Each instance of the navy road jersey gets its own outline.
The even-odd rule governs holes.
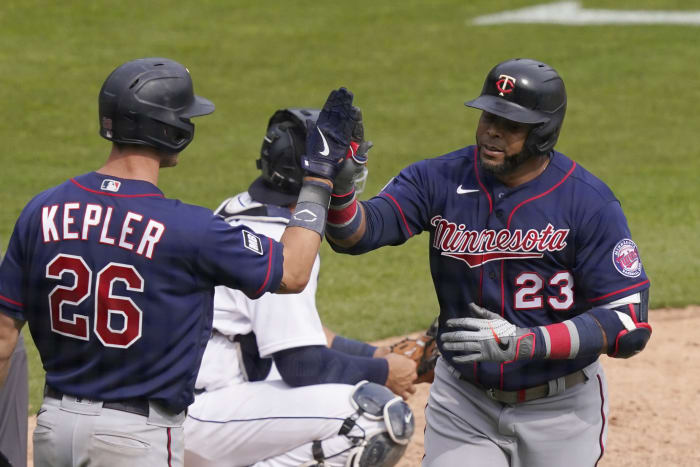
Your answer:
[[[25,208],[18,219],[5,257],[0,268],[0,311],[20,321],[28,321],[31,333],[40,353],[48,384],[66,394],[105,401],[139,397],[157,400],[178,413],[191,403],[195,379],[212,326],[214,285],[222,285],[241,290],[253,299],[277,289],[281,283],[283,258],[282,244],[244,228],[234,228],[207,209],[164,197],[162,192],[150,182],[115,178],[93,172],[75,178],[37,195]]]
[[[549,164],[541,175],[520,186],[509,188],[480,168],[475,145],[439,157],[418,162],[407,167],[375,197],[365,203],[368,220],[368,232],[358,248],[370,249],[387,244],[398,244],[425,230],[430,232],[429,251],[431,273],[440,306],[441,332],[447,319],[468,316],[468,303],[476,302],[520,327],[531,327],[561,322],[592,308],[646,289],[649,284],[619,202],[605,184],[575,162],[558,152],[553,152]],[[534,386],[583,368],[597,357],[572,360],[550,360],[508,363],[452,364],[466,377],[487,387],[514,390]],[[446,359],[451,362],[451,352],[441,350]]]

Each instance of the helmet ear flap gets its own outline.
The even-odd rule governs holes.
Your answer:
[[[538,125],[533,128],[527,138],[525,145],[526,150],[532,154],[547,154],[553,149],[558,139],[563,122],[565,107],[557,111],[549,121]]]
[[[534,155],[548,153],[553,148],[557,138],[551,132],[547,127],[551,126],[547,123],[536,125],[531,131],[526,140],[525,147],[528,153]]]

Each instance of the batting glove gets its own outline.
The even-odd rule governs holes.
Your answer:
[[[458,363],[466,363],[483,361],[498,362],[508,362],[519,360],[538,358],[536,354],[536,333],[531,329],[517,327],[503,318],[499,315],[477,305],[471,302],[469,306],[475,317],[461,318],[454,318],[446,321],[446,327],[458,330],[445,333],[440,336],[444,349],[456,353],[452,360]]]
[[[353,188],[358,195],[363,192],[366,181],[368,172],[366,165],[368,160],[368,152],[373,146],[373,142],[364,140],[364,128],[361,111],[358,107],[352,106],[355,124],[352,132],[350,146],[345,159],[342,163],[334,181],[333,194],[337,196],[343,196],[348,194]]]
[[[309,175],[320,177],[333,181],[348,151],[353,129],[356,124],[356,115],[352,108],[353,93],[342,87],[331,92],[315,124],[311,120],[307,120],[306,154],[303,158],[303,169]]]

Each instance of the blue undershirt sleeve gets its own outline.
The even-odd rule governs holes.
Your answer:
[[[296,387],[309,385],[334,383],[341,384],[355,384],[362,380],[366,380],[379,384],[385,384],[388,376],[388,362],[384,359],[353,356],[322,346],[305,346],[280,351],[273,354],[274,361],[283,380],[291,386]]]
[[[350,339],[336,334],[330,347],[334,350],[350,355],[372,358],[378,347],[359,341]]]

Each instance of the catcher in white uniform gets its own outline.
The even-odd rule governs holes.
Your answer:
[[[315,304],[319,257],[305,291],[297,295],[266,294],[255,301],[235,290],[219,286],[215,292],[213,333],[207,346],[195,387],[195,402],[190,406],[184,427],[186,444],[185,462],[187,466],[392,466],[400,459],[413,432],[413,413],[397,393],[405,398],[413,392],[417,364],[408,358],[368,344],[337,336],[322,326]],[[244,192],[226,200],[215,211],[233,225],[244,224],[255,232],[274,238],[282,236],[301,185],[301,157],[304,151],[307,121],[315,121],[319,111],[310,109],[282,109],[271,117],[257,164],[263,174]],[[371,144],[363,142],[363,128],[359,122],[346,165],[362,163]],[[362,185],[364,181],[351,176],[343,178],[342,170],[335,183],[334,191]],[[255,237],[247,240],[255,248]]]

